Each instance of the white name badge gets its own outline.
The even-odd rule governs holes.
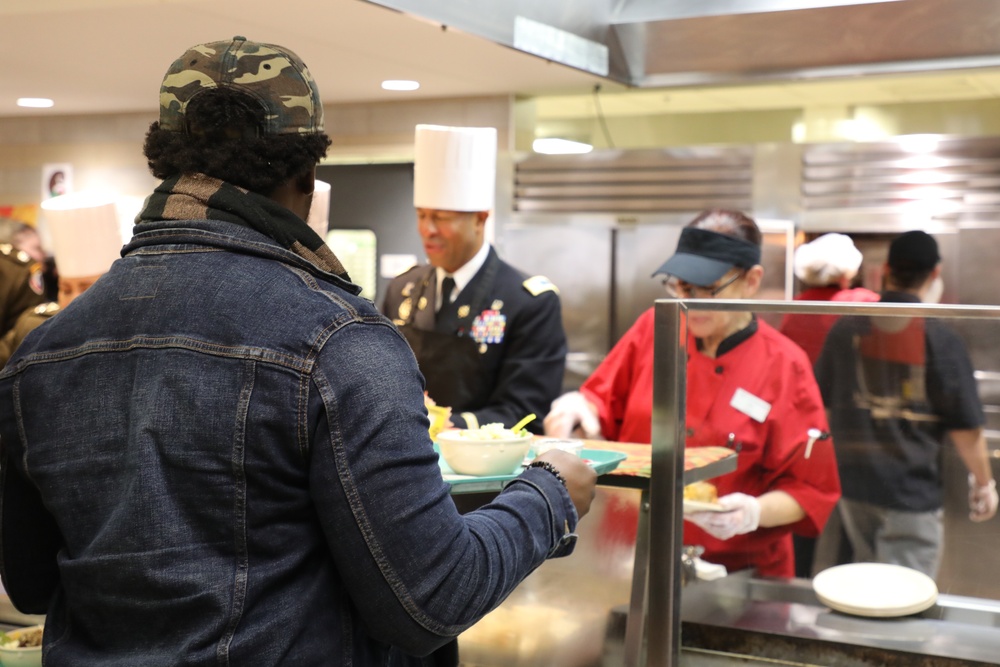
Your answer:
[[[735,392],[730,402],[730,406],[758,422],[763,423],[766,419],[771,408],[771,404],[739,387]]]

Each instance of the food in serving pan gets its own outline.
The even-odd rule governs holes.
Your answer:
[[[524,430],[517,432],[504,428],[501,423],[483,425],[480,429],[449,429],[440,432],[436,438],[443,458],[455,473],[474,476],[505,475],[519,471],[522,462],[530,447],[532,436]]]

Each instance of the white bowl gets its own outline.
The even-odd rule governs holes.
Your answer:
[[[0,664],[4,667],[41,667],[42,663],[41,656],[41,646],[22,648],[5,648],[0,645]],[[10,638],[15,639],[21,634],[30,631],[42,628],[44,626],[38,625],[5,632]]]
[[[518,471],[530,447],[532,435],[502,439],[472,439],[462,436],[464,429],[449,429],[439,433],[436,439],[439,445],[441,454],[447,464],[457,474],[480,476],[505,475],[512,474]]]
[[[535,454],[539,456],[553,449],[565,451],[578,457],[582,457],[583,441],[579,439],[569,439],[541,438],[534,442],[532,448]]]

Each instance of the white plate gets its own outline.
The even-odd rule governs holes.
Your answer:
[[[694,500],[684,499],[683,504],[684,513],[700,512],[704,511],[720,513],[725,512],[734,511],[734,508],[727,508],[721,504]]]
[[[856,563],[832,567],[817,574],[813,579],[813,587],[818,599],[824,604],[835,610],[855,615],[873,617],[893,617],[919,613],[931,607],[936,602],[938,590],[934,580],[919,571],[897,565],[874,563]]]

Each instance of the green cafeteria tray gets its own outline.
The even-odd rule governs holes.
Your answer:
[[[451,484],[453,494],[462,493],[475,493],[495,491],[500,491],[508,483],[517,477],[524,468],[522,467],[518,472],[505,475],[479,476],[460,475],[453,472],[443,458],[439,456],[439,464],[444,480]],[[626,457],[624,453],[613,451],[594,449],[582,449],[581,458],[586,459],[599,475],[607,474],[615,469]]]

